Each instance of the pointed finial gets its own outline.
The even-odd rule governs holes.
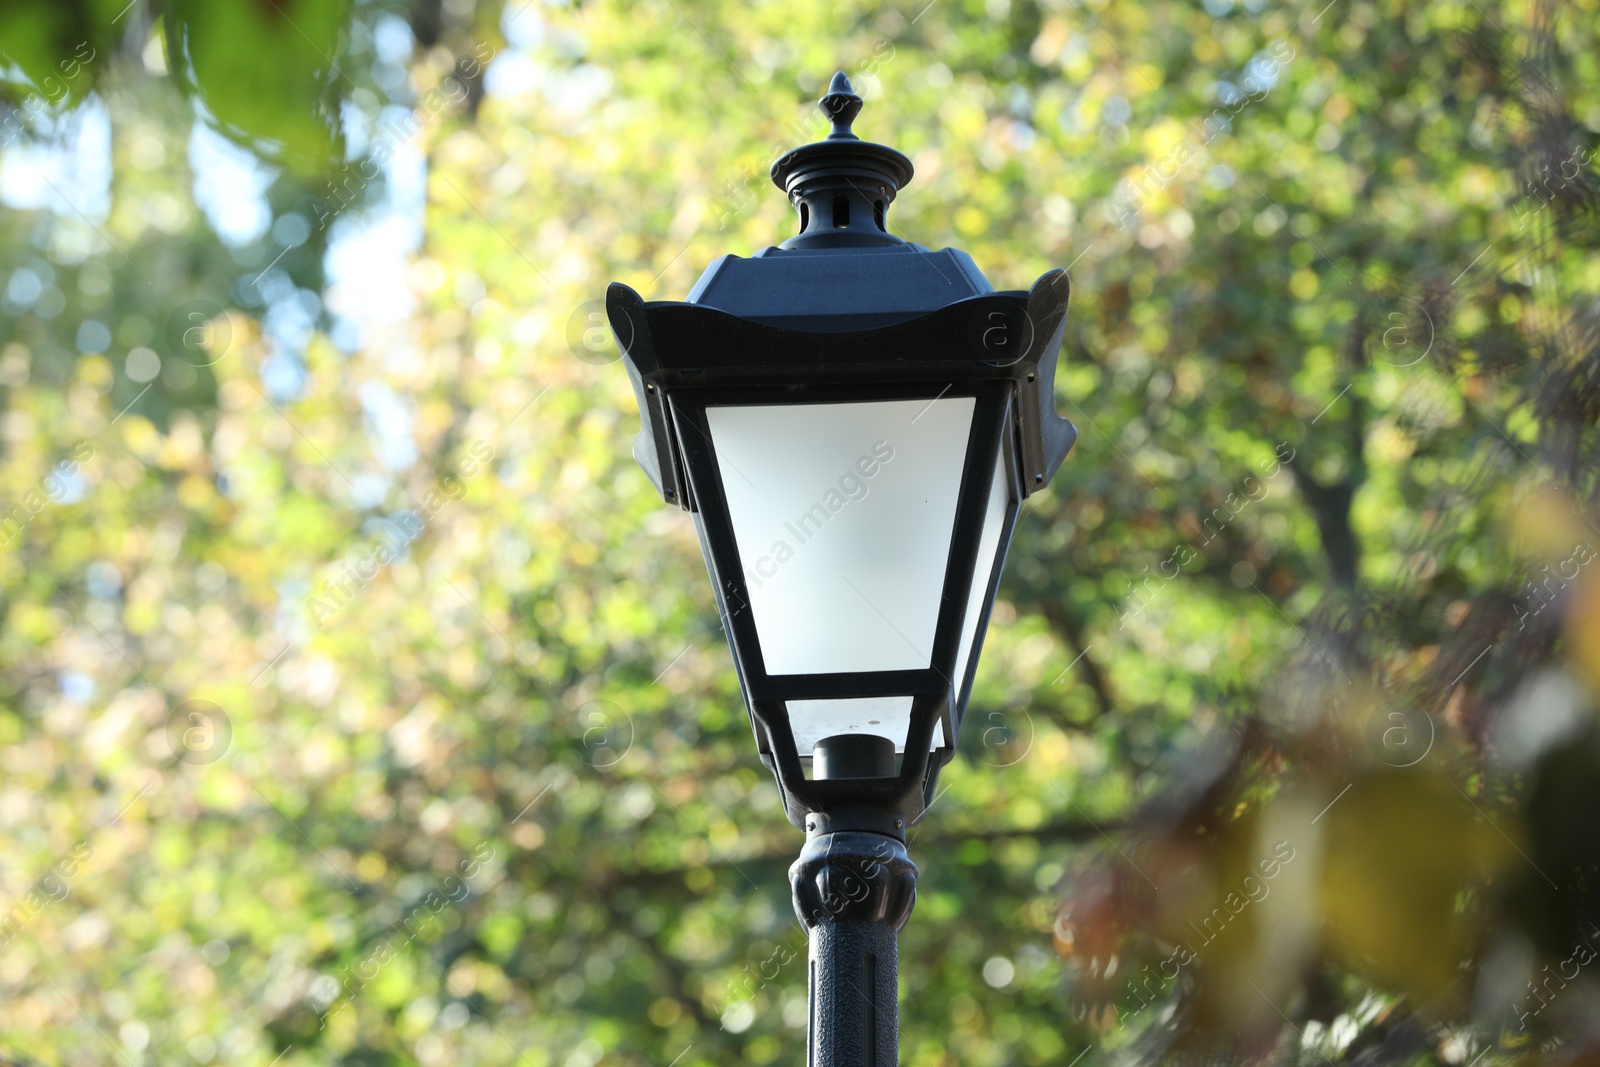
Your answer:
[[[899,190],[911,180],[914,170],[911,160],[893,148],[861,140],[850,129],[863,104],[844,72],[836,73],[819,105],[832,122],[832,131],[820,141],[792,148],[773,162],[770,174],[775,185],[786,193],[800,215],[801,233],[780,245],[782,249],[858,247],[905,244],[904,240],[888,232],[884,214]]]
[[[819,106],[834,124],[827,140],[858,139],[851,129],[851,125],[863,106],[863,99],[856,94],[846,74],[842,70],[834,75],[827,93],[819,102]]]

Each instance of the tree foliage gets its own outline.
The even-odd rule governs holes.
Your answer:
[[[25,0],[0,14],[0,776],[0,1055],[46,1064],[694,1064],[796,1062],[804,1035],[805,947],[784,874],[799,845],[755,752],[691,523],[661,502],[631,459],[634,402],[599,313],[607,281],[678,299],[718,254],[749,255],[793,232],[787,205],[765,178],[775,154],[825,132],[813,102],[837,68],[868,98],[857,132],[911,154],[917,169],[889,224],[921,245],[964,247],[1003,289],[1069,263],[1074,292],[1056,397],[1081,439],[1050,491],[1028,502],[1004,577],[959,755],[911,845],[921,896],[901,944],[903,1063],[1581,1063],[1595,1055],[1600,661],[1596,420],[1600,413],[1600,23],[1595,2],[947,0],[900,5],[267,0],[228,4]]]

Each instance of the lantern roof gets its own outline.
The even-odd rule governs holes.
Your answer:
[[[823,140],[787,151],[771,166],[772,181],[787,194],[800,217],[800,233],[751,257],[724,255],[709,266],[685,302],[721,310],[749,321],[813,332],[844,332],[882,327],[916,318],[969,298],[995,292],[968,254],[951,248],[934,251],[889,232],[886,213],[898,190],[910,181],[915,171],[910,160],[894,148],[861,140],[851,127],[863,104],[843,72],[837,73],[818,107],[832,120],[832,130]]]
[[[889,326],[926,315],[967,299],[995,291],[966,252],[949,248],[933,252],[905,241],[896,246],[811,249],[768,248],[749,258],[728,254],[712,262],[686,299],[687,303],[716,309],[749,321],[808,332],[849,332]]]

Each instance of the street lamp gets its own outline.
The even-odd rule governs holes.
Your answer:
[[[1048,272],[1028,291],[994,291],[965,252],[925,249],[888,232],[886,210],[914,173],[910,160],[894,149],[859,140],[850,128],[863,103],[840,72],[819,104],[833,123],[825,140],[790,150],[770,172],[799,214],[799,234],[748,259],[726,254],[709,267],[685,301],[645,301],[623,284],[609,286],[606,309],[635,390],[643,426],[633,453],[667,502],[693,512],[763,762],[775,773],[788,819],[809,836],[791,874],[796,911],[810,932],[810,1067],[892,1067],[897,1061],[897,936],[914,903],[916,874],[904,837],[932,801],[938,772],[952,757],[1020,502],[1050,482],[1077,433],[1054,409],[1053,380],[1070,291],[1065,271]]]

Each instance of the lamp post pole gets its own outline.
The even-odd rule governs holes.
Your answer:
[[[833,816],[814,814],[807,817],[807,841],[790,872],[795,911],[808,930],[808,1067],[895,1067],[898,1062],[898,935],[913,909],[918,871],[907,855],[902,817],[859,809]],[[894,744],[862,745],[862,737],[826,739],[817,746],[818,778],[891,776],[894,772]]]
[[[810,837],[790,872],[796,909],[809,931],[808,1067],[895,1067],[898,1062],[898,932],[907,922],[914,903],[917,871],[900,840],[871,832],[844,830]]]

